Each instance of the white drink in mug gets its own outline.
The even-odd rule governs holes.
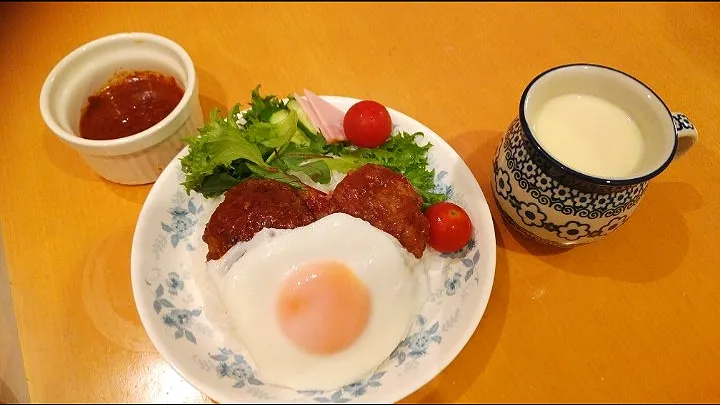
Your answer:
[[[576,64],[556,67],[537,76],[526,88],[521,98],[519,113],[500,143],[493,165],[494,173],[493,192],[503,217],[525,235],[547,244],[566,247],[598,240],[617,230],[635,210],[647,187],[648,181],[663,171],[673,159],[690,149],[697,138],[697,132],[685,115],[670,112],[662,100],[648,87],[633,77],[611,68],[588,64]]]
[[[540,107],[535,117],[530,118],[532,131],[540,145],[559,160],[571,168],[592,176],[603,177],[628,177],[638,170],[645,152],[646,142],[640,129],[631,116],[625,111],[607,100],[588,94],[566,94],[552,98]]]

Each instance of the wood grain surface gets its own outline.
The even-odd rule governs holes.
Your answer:
[[[196,3],[5,3],[0,5],[0,109],[4,114],[0,124],[0,222],[30,399],[34,402],[211,402],[186,382],[158,355],[139,322],[130,287],[130,245],[137,217],[151,186],[122,186],[102,180],[48,130],[39,113],[39,92],[46,75],[64,55],[91,39],[118,32],[145,31],[167,36],[182,45],[195,61],[204,111],[247,101],[251,89],[260,82],[266,92],[283,94],[308,88],[319,94],[375,99],[422,122],[442,136],[468,164],[489,200],[495,221],[498,248],[495,284],[486,313],[468,345],[447,369],[403,402],[720,402],[720,256],[718,252],[720,217],[720,6],[716,3],[257,3]],[[690,115],[701,135],[696,147],[653,180],[639,208],[623,228],[602,242],[565,251],[542,247],[511,231],[502,221],[490,194],[491,159],[498,141],[517,112],[521,91],[535,75],[552,66],[573,62],[593,62],[630,72],[658,92],[671,109]]]

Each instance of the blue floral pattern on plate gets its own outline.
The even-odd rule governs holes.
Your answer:
[[[246,385],[251,386],[259,386],[265,384],[256,378],[255,374],[250,366],[243,356],[234,353],[230,350],[226,348],[220,348],[218,354],[210,355],[210,358],[218,363],[216,367],[216,372],[219,378],[228,378],[234,381],[233,388],[244,388]]]
[[[201,238],[204,227],[219,199],[208,200],[192,191],[188,196],[180,184],[183,178],[178,159],[173,161],[156,183],[141,213],[138,229],[144,230],[133,244],[133,287],[139,312],[153,342],[164,357],[173,362],[188,381],[219,402],[296,402],[332,403],[363,402],[394,402],[401,399],[400,391],[408,393],[427,382],[425,369],[434,368],[438,372],[458,354],[450,349],[465,341],[480,320],[488,301],[494,275],[495,251],[494,231],[486,200],[473,175],[442,139],[410,118],[391,110],[393,121],[409,131],[425,133],[425,139],[433,143],[429,158],[430,165],[435,168],[436,190],[467,209],[473,219],[476,233],[466,247],[457,252],[442,255],[426,250],[430,264],[428,288],[430,296],[405,338],[378,368],[362,379],[330,391],[297,391],[267,384],[244,346],[234,338],[223,317],[204,270],[206,247]]]
[[[416,360],[426,355],[430,347],[431,343],[441,344],[443,338],[438,334],[439,326],[439,320],[427,328],[427,319],[423,315],[418,315],[416,322],[420,329],[412,334],[402,341],[389,357],[390,360],[397,360],[397,366],[402,365],[408,358]],[[453,275],[453,280],[455,279]]]

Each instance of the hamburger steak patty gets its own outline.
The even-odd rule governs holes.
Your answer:
[[[374,164],[367,164],[351,172],[340,182],[330,196],[337,210],[364,220],[395,237],[400,243],[404,247],[417,258],[421,258],[426,247],[429,235],[429,222],[421,211],[422,199],[411,184],[403,175],[383,166]]]
[[[207,260],[219,259],[238,242],[247,241],[264,228],[291,229],[306,225],[335,212],[342,212],[368,222],[377,228],[395,237],[401,245],[416,257],[421,258],[426,247],[429,235],[429,223],[421,211],[422,199],[408,180],[402,175],[381,165],[368,164],[351,172],[341,181],[330,195],[310,187],[299,189],[278,181],[266,179],[250,179],[237,184],[226,193],[224,200],[213,213],[205,229],[202,239],[208,246]]]
[[[238,184],[226,192],[224,200],[213,213],[206,227],[202,238],[208,246],[207,260],[220,259],[232,246],[241,241],[249,241],[258,232],[264,228],[291,229],[309,224],[318,219],[314,213],[322,214],[329,211],[329,200],[325,194],[316,190],[304,192],[279,181],[263,179],[249,179]],[[305,203],[306,199],[310,202],[311,208]]]

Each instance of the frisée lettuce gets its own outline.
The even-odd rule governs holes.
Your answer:
[[[319,184],[329,184],[333,171],[345,173],[369,163],[383,165],[404,175],[415,188],[422,198],[425,206],[446,200],[446,195],[434,192],[435,170],[428,167],[427,154],[432,144],[420,146],[415,142],[420,133],[412,134],[405,132],[395,134],[384,144],[375,148],[359,148],[346,142],[328,144],[318,128],[314,126],[291,95],[284,101],[273,95],[261,96],[259,84],[251,93],[250,109],[240,112],[241,105],[237,104],[223,117],[216,108],[211,112],[209,121],[198,132],[196,136],[188,139],[189,151],[180,161],[185,178],[183,185],[188,193],[193,190],[208,198],[219,196],[241,181],[250,178],[263,178],[277,180],[295,187],[302,187],[303,183],[292,173],[302,173]]]

